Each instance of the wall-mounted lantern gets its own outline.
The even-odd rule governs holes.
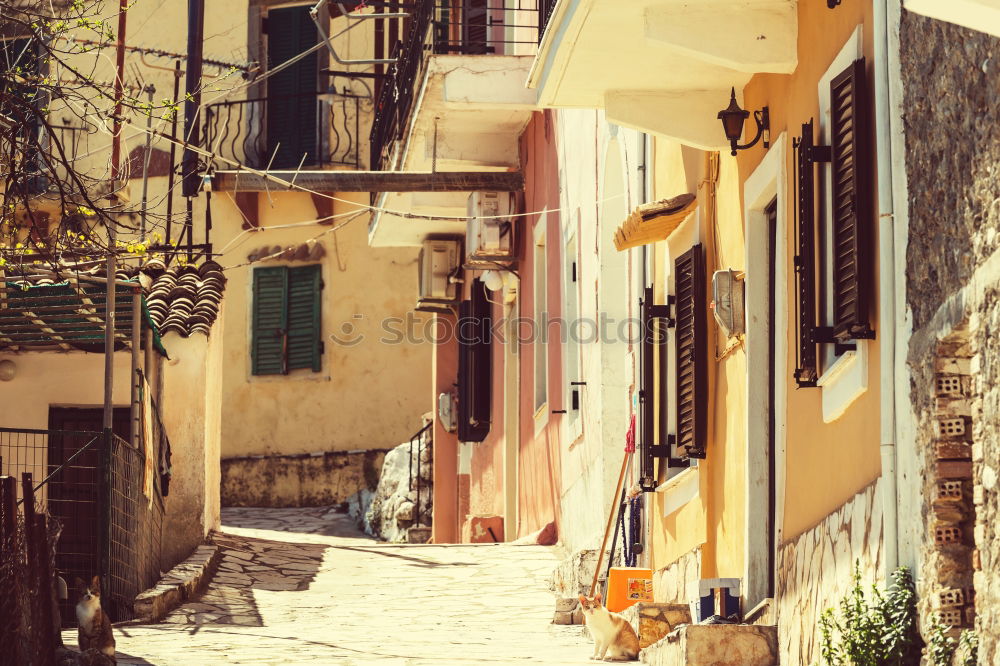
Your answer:
[[[769,147],[769,109],[765,106],[760,110],[754,112],[754,117],[757,127],[757,133],[753,140],[746,144],[737,143],[742,138],[744,124],[750,113],[739,106],[735,96],[735,89],[733,87],[729,106],[718,113],[718,117],[722,122],[726,136],[731,145],[732,155],[736,155],[738,150],[745,149],[752,147],[763,137],[763,144],[765,148]]]

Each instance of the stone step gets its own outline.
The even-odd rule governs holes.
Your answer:
[[[775,666],[779,664],[778,653],[777,626],[760,625],[720,625],[684,625],[657,642],[641,651],[640,660],[651,666]]]

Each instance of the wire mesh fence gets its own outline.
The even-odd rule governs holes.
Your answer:
[[[35,512],[34,488],[30,475],[24,475],[20,495],[29,499],[18,506],[18,485],[13,477],[0,476],[0,587],[3,591],[0,600],[0,666],[49,666],[55,663],[55,651],[61,644],[60,623],[54,572],[54,545],[58,537],[58,524],[45,514]]]
[[[86,580],[100,574],[105,582],[104,609],[114,621],[133,619],[133,599],[157,581],[159,574],[163,504],[156,464],[147,465],[149,457],[155,464],[160,438],[154,438],[154,446],[139,450],[111,431],[39,430],[0,428],[0,474],[20,479],[16,493],[21,515],[46,514],[58,532],[54,562],[55,571],[72,588],[76,578]],[[59,602],[62,626],[76,626],[73,594]],[[24,498],[32,495],[32,501],[25,505]]]

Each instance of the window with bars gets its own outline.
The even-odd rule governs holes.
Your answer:
[[[803,124],[801,138],[796,142],[798,198],[798,243],[795,265],[797,286],[798,340],[795,379],[799,387],[817,387],[822,369],[819,364],[823,358],[827,366],[856,341],[876,337],[868,319],[873,286],[872,250],[874,230],[871,205],[873,149],[869,118],[871,112],[867,97],[867,83],[864,58],[859,58],[830,81],[830,145],[814,145],[814,122]],[[829,212],[817,217],[816,182],[816,165],[830,165]]]
[[[320,372],[323,347],[321,335],[321,293],[323,286],[320,264],[295,267],[280,266],[256,268],[253,273],[252,334],[251,357],[253,375],[281,375],[297,369],[309,369],[315,372]]]

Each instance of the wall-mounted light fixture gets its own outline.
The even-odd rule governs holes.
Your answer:
[[[16,364],[11,360],[5,359],[0,361],[0,381],[10,381],[15,378],[17,369]]]
[[[735,89],[733,87],[729,106],[718,113],[718,117],[722,122],[726,136],[731,145],[732,155],[736,155],[738,150],[750,148],[763,138],[763,144],[765,148],[769,147],[769,109],[765,106],[760,110],[754,112],[754,117],[757,127],[757,132],[753,140],[746,144],[738,144],[742,136],[745,120],[749,117],[750,113],[739,106],[735,96]]]

